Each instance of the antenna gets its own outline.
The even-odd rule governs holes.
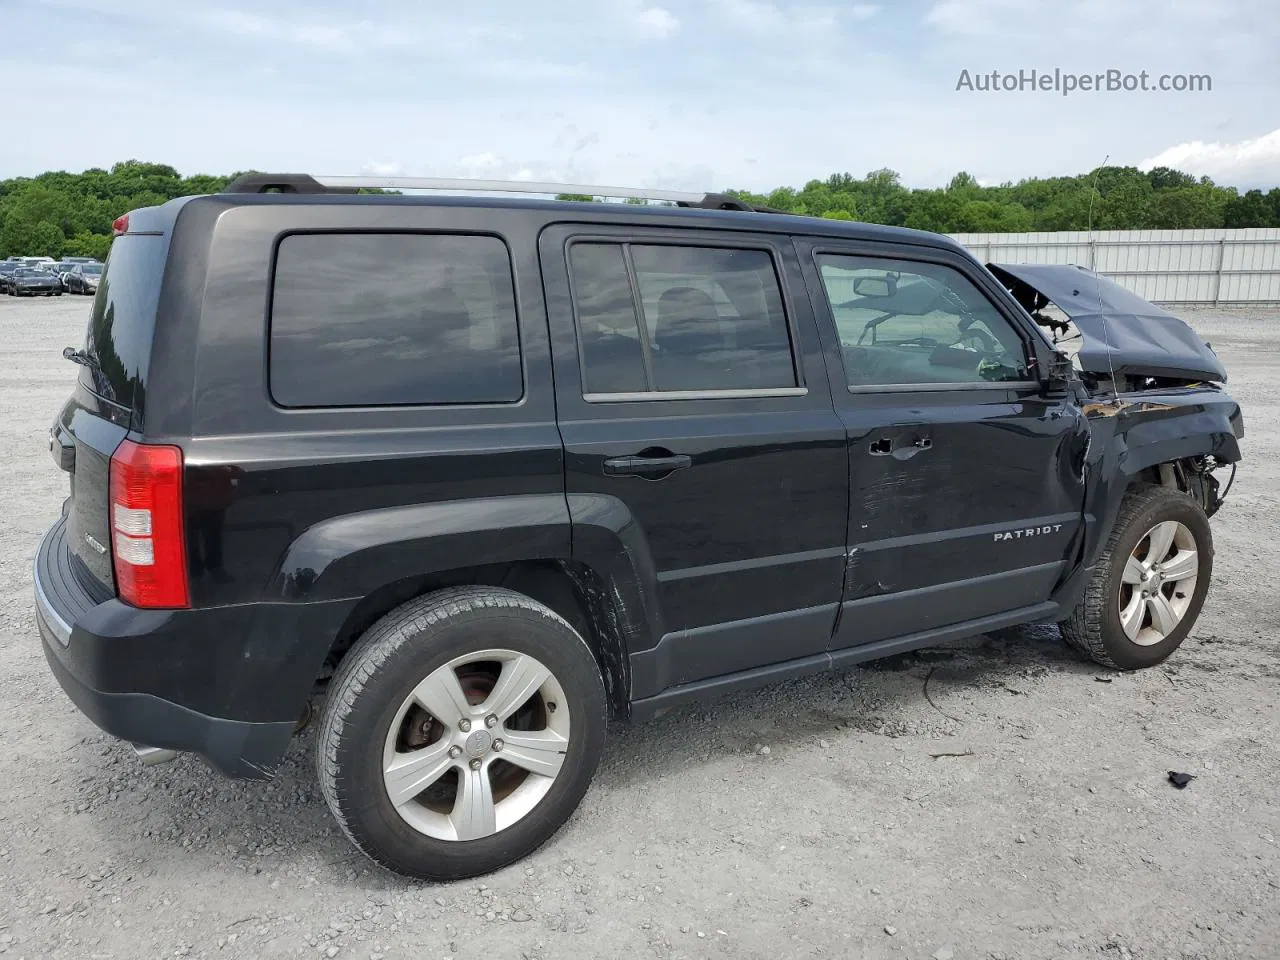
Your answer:
[[[1098,195],[1097,184],[1101,171],[1109,160],[1109,152],[1099,167],[1095,169],[1090,191],[1088,214],[1088,229],[1090,249],[1093,253],[1092,262],[1090,266],[1094,276],[1094,283],[1100,321],[1104,330],[1104,338],[1107,345],[1107,356],[1114,402],[1118,405],[1118,390],[1114,362],[1114,345],[1111,341],[1109,327],[1102,301],[1100,277],[1097,267],[1097,248],[1094,236],[1092,214],[1095,197]]]

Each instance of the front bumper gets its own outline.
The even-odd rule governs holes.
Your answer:
[[[200,663],[186,658],[183,644],[174,641],[175,612],[135,609],[114,599],[98,604],[79,583],[72,569],[64,517],[44,537],[37,552],[34,571],[35,612],[45,654],[55,678],[78,709],[105,732],[138,745],[195,753],[228,777],[265,780],[282,757],[296,726],[294,721],[260,722],[212,716],[153,691],[114,689],[127,685],[131,677],[154,683],[156,677],[171,677],[177,687],[185,671],[202,669]],[[156,663],[156,649],[172,651],[164,661]]]

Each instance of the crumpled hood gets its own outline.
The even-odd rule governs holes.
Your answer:
[[[988,264],[988,268],[1028,311],[1034,313],[1051,303],[1068,316],[1083,337],[1077,358],[1083,371],[1097,374],[1157,377],[1226,382],[1228,374],[1216,354],[1184,321],[1107,278],[1085,268],[1071,265],[1019,264]]]

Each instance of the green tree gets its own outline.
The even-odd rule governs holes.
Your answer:
[[[1212,188],[1198,185],[1181,187],[1157,191],[1149,208],[1150,226],[1156,229],[1198,229],[1219,227],[1223,226],[1226,201],[1214,195]]]
[[[947,191],[965,196],[972,196],[978,194],[982,189],[975,177],[967,172],[961,171],[953,176],[947,187]]]
[[[945,190],[928,190],[924,191],[913,191],[911,207],[903,224],[910,228],[938,232],[955,232],[955,225],[959,222],[964,203],[961,199]]]
[[[844,171],[811,180],[800,187],[781,186],[763,193],[730,189],[725,192],[747,202],[798,214],[914,227],[943,232],[1112,229],[1280,226],[1280,187],[1244,193],[1163,166],[1143,173],[1132,167],[1104,166],[1076,176],[1028,179],[984,188],[970,172],[960,171],[941,189],[903,187],[899,174],[887,167],[870,171],[861,178]],[[126,212],[186,195],[216,193],[244,170],[227,175],[196,173],[183,176],[171,166],[132,159],[104,168],[91,168],[77,173],[60,170],[0,181],[0,255],[104,255],[110,246],[112,220]],[[561,195],[561,199],[599,201],[594,197]]]
[[[1227,202],[1224,209],[1224,226],[1228,228],[1240,228],[1271,224],[1272,206],[1261,190],[1254,189]]]
[[[971,200],[965,203],[955,215],[954,226],[947,232],[994,232],[999,233],[1028,231],[1032,229],[1034,221],[1031,213],[1019,205],[985,200]]]
[[[1154,189],[1159,190],[1183,187],[1195,185],[1196,179],[1190,175],[1161,165],[1150,170],[1147,175]]]

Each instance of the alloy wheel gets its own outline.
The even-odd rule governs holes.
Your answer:
[[[1145,646],[1160,643],[1174,631],[1187,612],[1195,592],[1199,571],[1199,560],[1194,536],[1186,525],[1172,520],[1159,522],[1144,534],[1125,563],[1119,594],[1119,613],[1121,626],[1130,641]]]
[[[527,816],[550,791],[560,773],[570,741],[571,716],[562,687],[550,670],[533,656],[509,650],[493,649],[470,653],[447,662],[424,678],[401,704],[387,734],[383,752],[383,784],[392,806],[409,826],[431,838],[452,841],[477,840],[505,829]]]

